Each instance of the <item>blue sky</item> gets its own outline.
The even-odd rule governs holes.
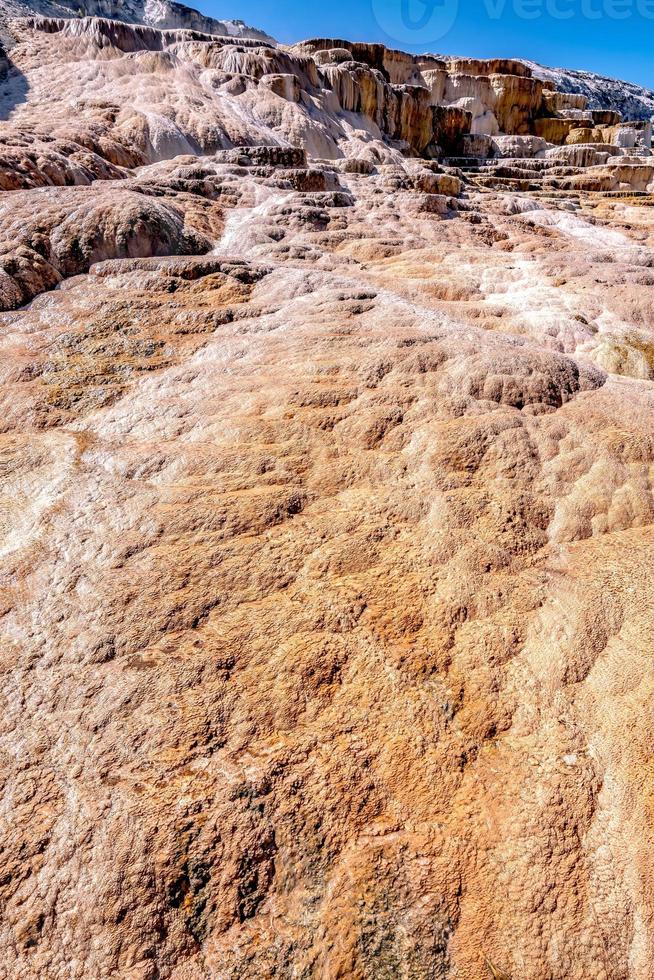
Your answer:
[[[184,0],[208,14],[223,18],[236,17],[263,29],[285,43],[316,36],[375,41],[414,52],[427,51],[480,57],[521,56],[552,66],[588,69],[654,88],[654,0],[331,0],[311,3],[304,0],[198,0]]]

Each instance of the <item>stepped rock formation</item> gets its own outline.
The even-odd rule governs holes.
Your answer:
[[[34,17],[6,21],[0,85],[0,556],[2,633],[0,975],[11,980],[261,980],[266,979],[649,980],[654,962],[652,712],[654,381],[654,163],[647,130],[557,90],[516,62],[451,61],[337,39],[314,39],[286,48],[179,27],[166,30],[102,19]]]

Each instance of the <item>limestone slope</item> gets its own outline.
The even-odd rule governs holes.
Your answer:
[[[555,83],[560,90],[572,93],[578,93],[588,97],[591,108],[598,109],[616,109],[629,119],[651,119],[654,115],[654,90],[626,81],[604,76],[596,72],[557,68],[550,68],[526,61],[536,76]]]
[[[509,64],[451,66],[370,45],[314,40],[290,49],[107,21],[13,20],[0,102],[5,117],[0,134],[0,628],[2,635],[0,973],[11,980],[257,980],[261,978],[649,980],[654,954],[652,774],[654,494],[654,223],[647,147],[578,142],[552,147],[529,131],[558,100]],[[491,135],[469,129],[490,113],[514,131]],[[483,146],[505,157],[464,156]]]
[[[220,20],[205,15],[194,9],[173,0],[0,0],[0,17],[22,17],[36,14],[48,17],[78,18],[84,16],[104,17],[132,24],[143,24],[160,29],[190,29],[210,34],[252,38],[262,41],[273,42],[265,32],[246,26],[242,20]]]

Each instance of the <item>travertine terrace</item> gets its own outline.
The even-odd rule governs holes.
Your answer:
[[[652,707],[654,379],[654,219],[649,131],[546,86],[517,62],[444,61],[336,39],[308,41],[291,48],[93,19],[34,19],[7,21],[0,83],[1,515],[2,626],[0,976],[13,980],[256,980],[260,978],[650,980],[654,961]]]

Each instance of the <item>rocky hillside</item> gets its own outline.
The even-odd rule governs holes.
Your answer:
[[[590,108],[595,109],[617,110],[627,119],[651,119],[654,115],[654,91],[632,83],[611,78],[587,71],[548,68],[532,62],[525,61],[536,77],[552,82],[561,91],[580,94],[586,96]]]
[[[654,621],[654,163],[646,130],[544,83],[516,61],[441,60],[340,39],[312,39],[287,48],[180,27],[165,30],[104,19],[35,17],[7,22],[10,43],[0,65],[0,717],[0,975],[6,980],[651,980],[654,957],[654,818],[652,625]]]
[[[142,24],[162,29],[184,28],[216,35],[258,39],[272,44],[276,43],[273,38],[256,28],[247,26],[242,20],[219,20],[173,0],[0,0],[0,21],[3,17],[39,14],[49,17],[69,17],[92,16],[119,20],[127,23]],[[625,119],[650,119],[654,114],[654,92],[647,88],[587,71],[546,67],[536,63],[524,60],[533,72],[534,76],[554,83],[560,91],[585,95],[590,109],[618,110]]]
[[[39,15],[50,17],[70,17],[93,16],[113,19],[134,24],[143,24],[161,29],[184,28],[211,34],[250,38],[272,42],[271,38],[263,32],[247,26],[240,20],[220,20],[206,16],[195,10],[173,0],[0,0],[0,17]]]

